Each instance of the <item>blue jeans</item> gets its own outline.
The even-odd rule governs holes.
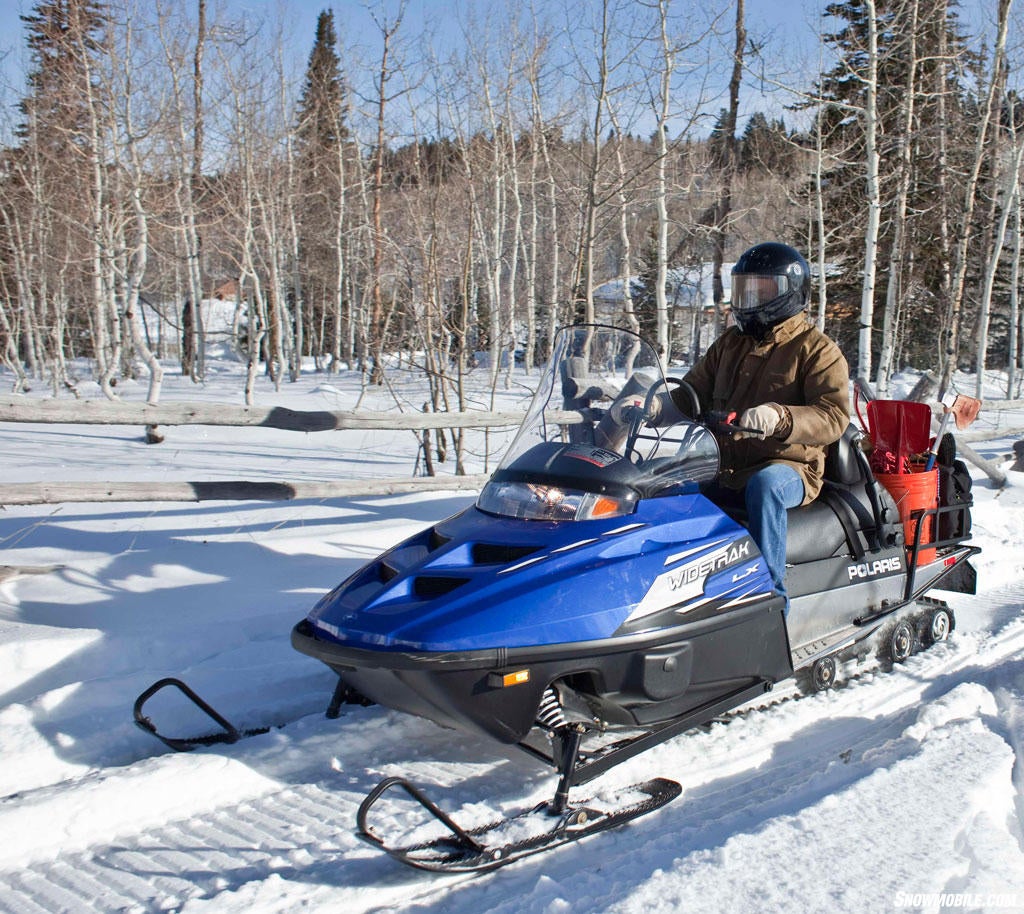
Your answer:
[[[747,482],[744,493],[750,533],[760,549],[772,578],[776,590],[782,595],[786,595],[784,580],[786,565],[787,509],[798,506],[804,499],[804,483],[796,470],[785,464],[770,464],[755,473]]]

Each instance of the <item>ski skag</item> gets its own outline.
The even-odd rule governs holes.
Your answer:
[[[662,807],[681,794],[681,786],[673,781],[658,777],[615,792],[618,803],[592,799],[558,810],[556,803],[544,803],[520,814],[479,827],[464,829],[412,784],[399,776],[384,779],[366,796],[357,813],[358,836],[383,850],[393,858],[413,868],[442,873],[471,873],[484,872],[624,824]],[[447,829],[447,835],[402,846],[391,846],[368,825],[368,815],[384,794],[394,789],[401,789]]]

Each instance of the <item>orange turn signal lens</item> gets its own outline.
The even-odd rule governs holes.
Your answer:
[[[528,682],[530,678],[530,670],[526,669],[506,674],[502,678],[502,687],[508,687],[523,684]]]

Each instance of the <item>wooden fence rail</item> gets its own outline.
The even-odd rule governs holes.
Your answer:
[[[412,430],[452,428],[492,428],[518,426],[526,413],[477,411],[457,412],[337,411],[300,411],[282,407],[252,407],[200,402],[164,402],[157,405],[100,400],[39,400],[10,398],[0,402],[0,422],[164,426],[195,425],[272,428],[283,430],[310,432],[350,429]],[[574,424],[584,421],[579,412],[555,411],[548,414],[550,420],[560,424]]]
[[[28,423],[169,426],[192,425],[271,428],[281,430],[310,432],[351,429],[401,431],[452,428],[483,429],[517,427],[525,414],[521,412],[446,412],[300,411],[282,407],[262,407],[196,402],[133,403],[101,400],[36,400],[25,398],[9,398],[0,402],[0,422]],[[69,502],[128,502],[149,501],[192,502],[215,500],[280,500],[340,498],[394,494],[404,492],[479,489],[486,481],[487,475],[300,482],[232,481],[153,482],[14,483],[0,484],[0,505],[30,505]],[[966,442],[992,435],[988,433],[957,433],[961,453],[1000,486],[1007,478],[997,465],[973,451]],[[548,421],[569,426],[586,420],[581,412],[548,411]],[[1024,400],[985,402],[986,411],[1024,410]],[[999,433],[1008,436],[1022,430],[1006,430]]]
[[[246,481],[159,482],[8,483],[0,485],[0,504],[7,506],[69,503],[128,502],[184,502],[256,500],[267,501],[369,497],[413,492],[479,490],[489,477],[482,475],[442,476],[384,480],[377,479],[295,482]]]
[[[199,402],[168,402],[157,404],[86,400],[39,400],[12,398],[0,402],[0,422],[66,424],[169,426],[194,425],[267,428],[307,432],[351,429],[396,431],[453,428],[487,429],[519,426],[524,412],[405,413],[360,411],[299,411],[281,407],[251,407]],[[313,481],[236,481],[28,483],[0,483],[0,505],[31,505],[82,502],[141,502],[146,501],[195,502],[217,500],[279,500],[347,498],[415,492],[477,490],[486,482],[487,474],[459,476],[449,475],[400,479],[356,479]],[[560,424],[575,424],[585,420],[578,411],[551,411],[547,419]]]

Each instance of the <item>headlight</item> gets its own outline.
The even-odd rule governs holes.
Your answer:
[[[594,493],[548,485],[541,485],[522,482],[491,482],[486,484],[476,504],[483,511],[503,516],[532,520],[585,520],[609,518],[631,514],[635,508],[635,498]]]

